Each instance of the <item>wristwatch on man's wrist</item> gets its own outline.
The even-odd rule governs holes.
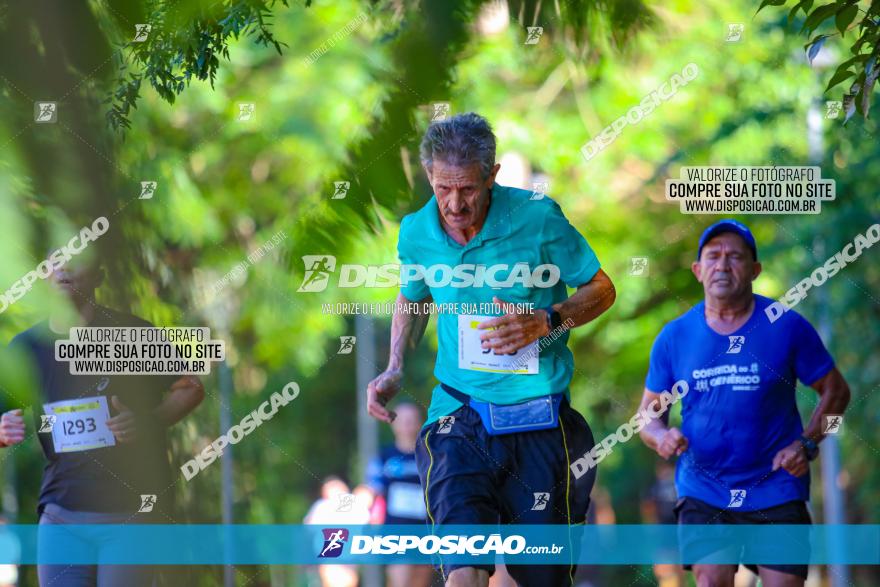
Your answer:
[[[561,326],[562,320],[560,314],[555,310],[554,310],[552,305],[545,308],[546,316],[548,327],[550,332]]]
[[[808,461],[812,461],[818,456],[819,452],[819,448],[816,442],[804,436],[800,436],[800,441],[804,450],[805,455]]]

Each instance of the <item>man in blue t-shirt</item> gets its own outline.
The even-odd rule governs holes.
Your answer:
[[[433,525],[518,523],[581,525],[585,519],[595,470],[574,475],[570,465],[593,447],[593,436],[585,420],[569,403],[569,387],[575,363],[567,344],[568,329],[588,323],[606,311],[615,300],[614,288],[585,238],[568,222],[559,205],[545,195],[496,184],[495,137],[487,121],[472,112],[431,123],[421,144],[421,160],[435,194],[420,210],[402,219],[398,241],[401,287],[398,303],[420,307],[431,302],[438,306],[438,349],[434,374],[439,379],[415,450],[429,520]],[[395,414],[384,406],[400,391],[406,351],[415,346],[424,330],[429,312],[397,312],[393,318],[388,368],[368,385],[368,411],[373,417],[391,423]],[[562,565],[511,565],[506,569],[521,587],[572,584],[574,566]],[[447,586],[486,587],[494,564],[440,564]]]
[[[754,237],[746,226],[733,220],[722,220],[707,228],[701,236],[692,271],[704,288],[705,300],[665,326],[653,344],[641,408],[646,408],[679,381],[687,382],[687,395],[682,394],[681,430],[668,426],[668,413],[645,426],[640,434],[643,441],[663,458],[679,457],[675,480],[679,498],[676,510],[679,524],[810,524],[806,503],[809,498],[809,464],[818,454],[818,443],[824,438],[825,415],[842,415],[850,398],[849,388],[814,328],[799,314],[790,310],[771,323],[765,310],[774,300],[752,293],[752,283],[761,272]],[[807,574],[807,565],[764,565],[757,568],[765,587],[802,586]],[[698,585],[732,586],[736,565],[694,564],[693,568]],[[795,400],[797,380],[814,388],[821,398],[805,430]],[[713,545],[701,544],[707,555],[713,552]]]

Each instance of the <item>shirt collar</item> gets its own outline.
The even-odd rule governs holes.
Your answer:
[[[509,235],[511,230],[510,205],[509,197],[503,186],[493,182],[491,193],[491,199],[487,217],[482,228],[478,233],[466,246],[476,245],[491,239]],[[434,194],[431,201],[431,215],[430,232],[432,237],[442,242],[448,239],[453,242],[440,223],[439,204]]]

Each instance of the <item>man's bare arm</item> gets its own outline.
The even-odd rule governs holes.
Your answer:
[[[423,335],[430,317],[428,307],[433,297],[429,295],[415,304],[416,312],[396,312],[392,318],[390,351],[389,356],[388,370],[402,370],[405,358],[419,343]],[[414,304],[401,294],[398,294],[397,301],[398,307]]]
[[[186,375],[180,378],[172,384],[170,391],[163,399],[162,403],[155,409],[154,414],[166,426],[174,425],[181,420],[199,405],[203,400],[205,395],[204,386],[198,377]]]
[[[170,392],[166,394],[159,406],[153,410],[152,415],[159,423],[165,426],[170,426],[176,423],[188,414],[200,404],[204,397],[204,389],[200,380],[196,377],[187,375],[179,378],[170,386]],[[118,413],[107,420],[106,424],[119,442],[126,443],[135,441],[139,434],[137,418],[136,414],[123,403],[118,396],[113,395],[111,399],[111,404]]]
[[[428,307],[433,298],[429,295],[415,304],[415,312],[396,312],[392,318],[391,339],[388,368],[368,384],[367,393],[367,409],[369,414],[376,419],[389,423],[397,416],[393,411],[386,409],[386,404],[399,392],[406,357],[417,345],[423,335],[430,316]],[[399,293],[396,303],[408,305],[413,303]]]
[[[639,433],[640,437],[645,444],[663,458],[668,460],[672,455],[680,456],[688,447],[688,441],[677,427],[668,428],[669,408],[658,418],[650,418],[648,422]],[[645,388],[639,411],[648,410],[651,404],[660,405],[662,396],[659,394]]]
[[[563,322],[570,318],[574,323],[574,327],[580,326],[590,322],[608,310],[613,304],[616,298],[616,290],[612,282],[606,273],[600,269],[596,275],[587,283],[579,286],[574,294],[562,302],[552,306],[560,315]]]
[[[540,309],[532,313],[520,313],[506,306],[505,315],[482,322],[478,328],[483,331],[480,336],[484,349],[491,348],[499,354],[514,352],[542,337],[550,334],[546,310]],[[574,294],[563,302],[553,305],[554,309],[560,314],[561,322],[568,329],[588,323],[610,308],[616,297],[616,291],[609,277],[601,270],[587,283],[579,286]],[[504,307],[505,301],[496,297],[492,300]]]
[[[847,383],[836,367],[811,385],[820,396],[820,400],[809,422],[802,435],[818,443],[825,437],[824,416],[833,414],[838,415],[843,413],[850,400],[850,391]],[[783,468],[790,474],[797,477],[807,474],[809,470],[809,462],[802,443],[800,438],[776,453],[773,460],[773,471]]]
[[[817,392],[820,397],[819,403],[815,409],[807,426],[804,431],[804,436],[818,443],[825,438],[824,428],[825,415],[843,415],[851,397],[850,388],[839,370],[835,367],[824,376],[811,385]]]

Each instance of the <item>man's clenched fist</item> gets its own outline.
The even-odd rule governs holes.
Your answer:
[[[666,431],[657,447],[656,451],[662,458],[667,459],[673,456],[680,456],[688,447],[688,439],[683,435],[679,429],[672,427]]]
[[[367,409],[369,414],[373,417],[384,422],[391,423],[396,416],[396,413],[385,408],[386,404],[399,392],[402,378],[402,374],[400,370],[394,369],[388,369],[382,373],[368,384],[367,395]]]
[[[775,456],[773,462],[772,470],[775,471],[782,468],[794,477],[800,477],[806,474],[809,470],[809,462],[806,456],[801,443],[797,440],[787,447],[779,451]]]
[[[16,409],[4,413],[0,419],[0,443],[5,446],[9,446],[20,443],[24,440],[25,432],[25,425],[21,409]]]

